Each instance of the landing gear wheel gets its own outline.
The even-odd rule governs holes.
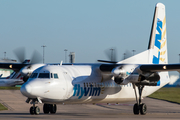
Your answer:
[[[35,114],[33,105],[31,108],[30,106],[30,113],[31,115]]]
[[[38,103],[38,99],[36,98],[33,99],[29,98],[25,101],[28,103],[29,103],[31,99],[33,101],[31,103],[34,105],[30,107],[30,114],[32,115],[36,114],[37,116],[40,112],[40,108],[38,106],[34,106]]]
[[[34,113],[37,115],[40,113],[40,109],[37,105],[34,109]]]
[[[136,104],[134,104],[133,111],[135,115],[139,115],[139,106],[136,102]]]
[[[139,105],[141,115],[145,115],[147,112],[147,108],[146,104],[142,103],[141,105],[140,103],[140,107]]]
[[[44,104],[43,109],[44,114],[47,114],[52,113],[50,114],[55,114],[57,110],[57,108],[56,104]]]
[[[51,105],[50,110],[51,115],[52,114],[55,114],[57,109],[57,108],[56,104],[51,104],[50,107]]]
[[[44,104],[43,106],[43,110],[44,114],[49,114],[50,110],[49,109],[49,104]]]

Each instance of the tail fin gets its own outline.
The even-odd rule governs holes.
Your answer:
[[[149,63],[158,64],[164,64],[168,63],[167,52],[167,45],[166,28],[166,21],[165,8],[164,4],[160,3],[157,3],[155,9],[153,22],[150,36],[149,44],[148,48],[150,53],[149,54]]]
[[[166,21],[165,10],[165,6],[161,3],[157,3],[155,9],[153,21],[152,26],[149,43],[148,50],[145,51],[119,62],[117,63],[126,63],[143,64],[164,64],[168,63],[167,52],[167,47],[166,30]]]

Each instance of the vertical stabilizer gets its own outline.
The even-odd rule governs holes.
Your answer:
[[[166,28],[166,21],[165,8],[164,4],[160,3],[157,3],[155,8],[154,15],[151,32],[149,41],[148,50],[133,56],[122,61],[118,62],[119,63],[126,63],[143,64],[166,64],[168,63],[167,52],[167,45]]]
[[[157,3],[155,9],[153,21],[150,37],[148,49],[149,49],[149,63],[158,64],[164,64],[168,63],[167,52],[167,45],[166,28],[166,21],[165,8],[164,4],[161,3]]]

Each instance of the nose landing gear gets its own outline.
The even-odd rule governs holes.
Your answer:
[[[32,99],[32,103],[33,105],[34,106],[30,107],[30,114],[34,115],[32,114],[38,115],[40,112],[40,108],[37,106],[34,105],[37,104],[37,100],[36,99]]]
[[[30,114],[34,115],[33,114],[39,115],[38,114],[40,113],[40,109],[37,105],[36,107],[32,106],[30,109]]]

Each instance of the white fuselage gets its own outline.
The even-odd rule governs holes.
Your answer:
[[[37,76],[29,78],[29,79],[21,88],[21,90],[22,94],[29,98],[37,98],[41,100],[42,102],[47,103],[103,103],[115,103],[124,102],[128,101],[135,100],[135,95],[132,83],[128,83],[127,85],[119,85],[114,82],[113,77],[110,79],[105,79],[105,78],[99,69],[99,65],[94,64],[96,65],[66,65],[58,66],[50,65],[42,67],[34,71],[33,73],[37,73]],[[160,86],[146,86],[144,87],[142,96],[144,96],[144,97],[149,95],[163,86],[169,82],[168,72],[162,72],[164,73],[160,73],[161,78],[161,82]],[[39,77],[41,73],[47,74],[51,75],[48,77]]]

